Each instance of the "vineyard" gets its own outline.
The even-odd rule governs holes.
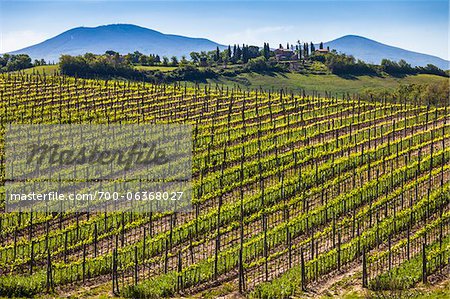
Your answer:
[[[108,285],[109,294],[132,298],[154,298],[194,295],[230,282],[244,296],[258,298],[284,298],[315,290],[328,281],[335,281],[345,274],[355,275],[362,287],[374,291],[414,288],[419,283],[431,283],[448,278],[450,258],[450,113],[447,107],[422,106],[384,100],[367,102],[350,95],[292,93],[286,90],[245,90],[214,85],[186,86],[182,84],[156,85],[141,82],[90,80],[59,76],[4,74],[0,76],[0,112],[1,198],[5,198],[5,160],[4,139],[6,124],[192,124],[193,162],[193,207],[191,212],[41,213],[0,213],[0,296],[38,296],[45,293],[61,294],[69,293],[83,285],[91,286]],[[5,201],[1,202],[0,210],[5,210]]]

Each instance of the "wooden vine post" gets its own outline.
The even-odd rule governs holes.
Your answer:
[[[367,266],[366,251],[365,247],[363,247],[362,258],[362,284],[363,288],[367,288],[368,286],[367,270]]]
[[[425,285],[427,282],[427,268],[426,251],[426,245],[425,241],[422,245],[422,281]]]

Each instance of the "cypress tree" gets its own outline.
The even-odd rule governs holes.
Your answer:
[[[220,59],[220,51],[218,45],[216,48],[215,59],[215,60],[217,63]]]
[[[270,55],[270,48],[268,43],[264,43],[263,55],[265,59],[269,59]]]
[[[309,50],[307,42],[306,44],[305,42],[303,46],[304,48],[304,58],[306,59],[309,55]]]
[[[242,57],[243,62],[246,63],[248,62],[248,46],[247,46],[243,44]]]

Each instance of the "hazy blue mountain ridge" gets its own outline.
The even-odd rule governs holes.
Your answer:
[[[193,51],[207,51],[216,49],[217,46],[224,49],[224,47],[212,41],[202,38],[193,38],[175,35],[164,34],[160,32],[134,25],[122,24],[108,25],[91,28],[87,27],[80,27],[69,30],[38,44],[26,48],[11,52],[13,54],[24,53],[29,55],[34,59],[38,59],[43,58],[48,61],[58,61],[61,54],[78,55],[90,52],[96,54],[102,54],[108,50],[113,50],[122,54],[130,53],[137,51],[147,54],[157,54],[161,56],[176,56],[181,57],[183,54],[189,57],[189,53]]]
[[[102,54],[108,50],[113,50],[122,54],[138,51],[145,54],[156,54],[169,57],[174,56],[180,57],[185,54],[189,59],[189,53],[193,51],[197,52],[214,50],[218,45],[220,49],[225,49],[225,46],[204,38],[194,38],[176,35],[166,34],[153,30],[130,24],[116,24],[94,27],[79,27],[71,29],[40,43],[26,48],[11,52],[13,54],[26,53],[34,59],[42,59],[57,62],[62,54],[79,55],[89,52],[96,54]],[[449,69],[449,61],[435,56],[414,52],[384,44],[364,37],[353,35],[347,35],[325,43],[324,46],[355,57],[370,63],[379,64],[383,58],[397,61],[404,59],[413,66],[424,66],[428,64],[433,64],[445,70]]]
[[[428,64],[433,64],[440,68],[445,70],[449,69],[449,61],[443,59],[435,56],[415,52],[387,45],[364,37],[353,35],[347,35],[337,39],[324,43],[324,47],[330,46],[330,48],[346,54],[352,55],[356,58],[360,59],[369,63],[380,64],[381,60],[385,58],[396,61],[403,59],[413,66],[425,66]]]

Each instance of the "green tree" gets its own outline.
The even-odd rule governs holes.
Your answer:
[[[112,50],[108,50],[104,53],[111,56],[117,55],[115,54],[117,54],[119,53]]]
[[[240,60],[241,60],[242,56],[242,51],[239,45],[237,45],[236,52],[236,62]]]
[[[178,66],[178,58],[176,56],[172,56],[171,59],[171,65],[174,66]]]
[[[200,54],[197,52],[191,52],[190,54],[191,60],[192,62],[197,63],[199,62],[200,58]]]
[[[24,54],[20,54],[14,55],[4,54],[3,57],[5,60],[5,65],[4,69],[7,71],[15,71],[24,69],[32,67],[32,61],[30,57],[28,55]]]
[[[308,43],[304,43],[303,46],[303,51],[304,55],[303,55],[305,59],[309,57],[309,48]]]
[[[146,66],[144,65],[148,65],[148,56],[144,55],[140,55],[142,56],[139,56],[139,62],[138,60],[139,64]]]
[[[217,45],[214,57],[214,61],[217,62],[219,62],[221,59],[219,47]]]
[[[178,63],[182,66],[185,66],[189,64],[189,61],[187,60],[185,55],[184,54],[181,58],[180,63]]]
[[[242,49],[242,61],[245,63],[249,62],[248,61],[248,46],[247,46],[243,44]]]
[[[270,55],[270,50],[269,45],[268,43],[264,43],[263,55],[266,60],[269,59]]]

